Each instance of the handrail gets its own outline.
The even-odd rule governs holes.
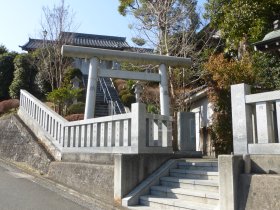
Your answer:
[[[119,101],[115,101],[114,103],[116,103],[118,107],[120,113],[122,113],[120,106]],[[112,79],[110,78],[112,88],[114,85]],[[126,114],[126,111],[125,112]]]
[[[45,112],[52,116],[55,116],[58,121],[63,124],[63,123],[67,123],[68,121],[66,119],[59,115],[57,115],[57,113],[52,109],[43,103],[27,91],[25,90],[20,90],[20,93],[31,99],[33,103],[43,108]],[[20,100],[21,104],[23,103],[22,99],[21,101]]]
[[[100,78],[98,78],[100,84],[100,88],[102,91],[104,95],[104,102],[109,103],[109,100],[107,98],[106,93]]]
[[[259,102],[272,101],[279,100],[280,98],[280,91],[278,90],[274,91],[273,91],[261,93],[246,95],[246,102],[247,104]]]
[[[104,94],[106,98],[106,102],[108,103],[108,101],[112,101],[115,104],[117,104],[117,106],[119,113],[122,113],[121,109],[118,103],[118,102],[113,100],[109,90],[105,81],[104,78],[99,78],[100,85],[102,88]],[[115,106],[113,106],[114,110],[114,114],[118,113],[117,112]],[[109,100],[107,97],[108,94]]]

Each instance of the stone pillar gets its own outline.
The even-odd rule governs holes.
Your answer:
[[[131,147],[132,145],[133,149],[136,149],[135,153],[142,153],[145,148],[147,144],[146,131],[146,116],[145,118],[146,112],[146,105],[141,103],[133,103],[131,106],[132,119],[131,122]]]
[[[196,139],[195,132],[196,134],[195,125],[195,113],[187,112],[178,112],[177,115],[177,119],[178,139],[178,145],[179,151],[183,152],[186,151],[196,151]]]
[[[89,73],[87,89],[86,98],[85,110],[84,119],[89,119],[94,117],[95,106],[96,98],[97,83],[98,79],[98,75],[99,59],[95,57],[90,59]]]
[[[256,104],[256,115],[257,127],[257,131],[258,143],[273,143],[274,141],[273,129],[272,120],[272,113],[271,107],[272,109],[272,104],[268,102],[259,102],[257,103]]]
[[[220,200],[219,205],[220,205],[219,209],[222,210],[238,210],[238,191],[239,175],[243,173],[244,173],[244,164],[243,157],[240,155],[219,155],[218,159],[219,177],[219,188]]]
[[[161,64],[159,67],[159,74],[161,75],[160,90],[160,107],[161,115],[171,116],[170,115],[169,107],[170,101],[169,97],[168,84],[168,80],[167,69],[165,64]]]
[[[250,91],[250,86],[242,83],[242,84],[231,85],[231,94],[232,116],[233,136],[233,140],[234,154],[247,154],[248,152],[248,143],[252,143],[253,142],[252,119],[252,114],[251,107],[250,105],[246,105],[246,95],[250,94],[251,90]]]
[[[134,94],[135,92],[136,103],[139,103],[140,102],[140,98],[142,91],[143,93],[143,88],[141,84],[140,85],[138,81],[134,86],[135,89]]]
[[[76,76],[71,80],[72,86],[73,89],[78,89],[80,85],[81,80]],[[73,100],[73,104],[77,104],[77,98],[74,98]]]

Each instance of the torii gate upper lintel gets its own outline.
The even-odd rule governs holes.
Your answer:
[[[88,83],[86,97],[85,114],[84,119],[94,118],[95,103],[97,83],[98,77],[107,77],[138,80],[155,81],[160,82],[160,105],[161,115],[169,116],[169,110],[170,102],[169,98],[168,85],[167,66],[176,66],[174,67],[182,66],[182,67],[191,65],[191,58],[186,58],[176,57],[151,54],[112,50],[83,47],[64,45],[62,48],[62,55],[65,56],[79,58],[85,58],[90,60],[89,71]],[[139,72],[135,72],[120,70],[98,69],[100,68],[99,61],[101,60],[118,61],[126,61],[137,64],[150,64],[159,65],[159,74],[151,73]]]

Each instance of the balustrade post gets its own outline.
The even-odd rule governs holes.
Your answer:
[[[243,83],[242,84],[238,84],[234,85],[231,86],[231,95],[232,115],[233,137],[233,141],[234,153],[237,154],[247,154],[248,152],[248,143],[252,143],[253,142],[252,119],[252,112],[251,107],[250,105],[246,105],[246,95],[250,94],[251,93],[250,86]]]
[[[132,148],[136,148],[137,149],[137,153],[141,153],[146,146],[146,140],[147,142],[146,133],[146,105],[141,103],[136,103],[132,104],[132,110],[131,127],[128,129],[131,129],[131,144]]]
[[[269,102],[259,102],[257,103],[256,104],[256,115],[257,127],[257,131],[258,143],[272,143],[275,141],[274,138],[273,131],[272,112],[271,107],[272,109],[272,104]]]

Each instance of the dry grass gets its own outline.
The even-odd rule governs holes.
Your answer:
[[[5,100],[0,102],[0,114],[6,113],[10,111],[11,109],[15,109],[19,107],[19,100],[17,99],[8,99],[10,100]]]
[[[141,98],[144,103],[148,103],[157,104],[159,103],[159,87],[157,86],[145,86],[142,95],[141,93]]]
[[[114,82],[114,84],[118,92],[119,92],[124,89],[126,88],[126,80],[120,79],[115,79]]]
[[[69,115],[64,118],[69,121],[74,121],[83,120],[84,118],[84,114],[71,114],[73,115]]]

